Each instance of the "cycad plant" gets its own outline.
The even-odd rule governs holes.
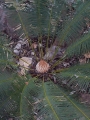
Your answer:
[[[89,60],[90,52],[90,6],[90,0],[36,0],[14,0],[10,1],[8,0],[1,4],[0,9],[0,45],[0,106],[0,120],[90,120],[90,69],[90,64]],[[84,104],[80,103],[83,102]]]

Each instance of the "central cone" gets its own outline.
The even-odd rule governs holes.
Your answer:
[[[39,73],[44,73],[48,71],[50,67],[48,63],[46,61],[42,60],[41,60],[37,63],[36,67],[36,71]]]

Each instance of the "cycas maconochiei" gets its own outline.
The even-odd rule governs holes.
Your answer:
[[[13,7],[8,3],[3,4],[4,9],[0,8],[1,11],[0,16],[0,24],[3,28],[0,28],[1,32],[0,37],[0,71],[1,75],[0,82],[0,119],[3,120],[11,119],[20,120],[90,120],[90,105],[86,106],[86,103],[90,104],[89,100],[90,98],[90,63],[88,59],[90,57],[85,57],[90,51],[90,0],[83,0],[85,1],[79,0],[70,2],[65,0],[27,0],[23,1],[21,0],[16,2],[13,0]],[[20,58],[30,58],[31,62],[30,65],[27,65],[28,61],[26,59],[22,61],[22,65],[20,66]],[[82,96],[81,101],[85,102],[84,105],[79,102],[76,96],[71,95],[77,95],[77,93]],[[23,68],[24,74],[19,76],[18,74]],[[23,67],[27,66],[27,72]],[[85,62],[80,63],[80,61],[84,61],[85,58]],[[85,100],[85,95],[87,97]]]

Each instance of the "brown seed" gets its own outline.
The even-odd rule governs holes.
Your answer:
[[[40,73],[44,73],[48,71],[50,67],[48,63],[46,61],[42,60],[41,60],[37,63],[36,67],[36,71]]]

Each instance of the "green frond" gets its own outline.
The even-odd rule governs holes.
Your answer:
[[[74,13],[74,15],[70,18],[67,20],[66,21],[62,30],[61,29],[58,35],[58,39],[60,40],[60,44],[63,44],[61,43],[66,42],[68,44],[69,44],[73,41],[74,41],[81,36],[82,35],[80,35],[82,30],[83,30],[84,25],[85,27],[85,20],[86,18],[90,18],[89,13],[90,15],[90,8],[89,10],[90,2],[89,0],[85,1],[85,2],[80,4]]]
[[[10,24],[11,24],[15,25],[17,22],[17,25],[21,23],[23,29],[23,25],[25,29],[28,34],[29,35],[37,35],[42,34],[40,35],[47,34],[54,35],[58,34],[57,38],[58,36],[60,40],[61,41],[66,41],[68,42],[73,39],[78,37],[79,36],[82,29],[85,24],[85,19],[83,18],[89,18],[90,9],[89,11],[89,9],[90,1],[88,0],[83,3],[81,1],[80,4],[79,4],[77,9],[74,13],[73,11],[73,18],[69,18],[69,15],[67,15],[67,7],[68,5],[64,2],[66,1],[60,0],[54,0],[50,1],[46,0],[33,0],[35,1],[31,2],[29,7],[24,7],[16,6],[14,3],[14,7],[17,9],[11,9],[7,11],[10,12],[8,19],[10,20]],[[19,32],[21,33],[22,30],[21,28]],[[22,3],[24,2],[20,2],[19,5]],[[22,21],[20,20],[21,18],[22,20]],[[19,13],[19,17],[18,15]]]
[[[25,86],[23,90],[21,104],[21,115],[23,120],[28,120],[32,119],[32,120],[36,119],[45,120],[64,120],[68,119],[72,120],[73,119],[77,119],[84,118],[85,120],[89,120],[89,116],[88,116],[86,111],[81,110],[81,108],[77,107],[77,104],[72,101],[73,100],[69,101],[71,99],[63,95],[68,94],[60,88],[55,85],[52,82],[40,83],[35,84],[34,81],[31,80],[28,85],[29,86]]]
[[[90,64],[88,63],[89,64],[81,65],[77,65],[73,67],[68,68],[68,69],[63,71],[56,76],[58,76],[60,81],[62,81],[63,84],[65,84],[71,88],[77,91],[81,90],[79,91],[83,90],[82,91],[90,92],[89,86],[90,82],[90,69],[89,71],[90,67]]]
[[[66,54],[65,52],[66,56],[70,57],[74,56],[78,56],[88,52],[90,51],[90,31],[89,33],[85,35],[72,44],[66,49]]]
[[[19,6],[19,7],[14,4],[14,8],[15,6],[16,10],[15,9],[9,10],[11,14],[8,15],[11,17],[7,18],[10,20],[10,24],[11,24],[15,25],[17,22],[17,25],[21,23],[22,25],[23,31],[24,29],[23,33],[24,32],[26,31],[29,36],[32,35],[36,36],[39,35],[45,35],[45,34],[49,36],[50,35],[56,35],[56,34],[58,30],[61,26],[58,27],[58,25],[60,21],[61,19],[62,21],[62,16],[64,20],[64,16],[65,18],[67,8],[65,2],[62,0],[50,0],[52,1],[45,0],[41,1],[43,0],[33,0],[35,1],[31,2],[29,8],[28,6],[26,7],[21,7]],[[19,34],[21,33],[22,29],[20,29]],[[22,3],[24,2],[20,2],[19,4],[20,5]]]
[[[23,88],[25,84],[25,80],[20,78],[16,75],[14,73],[10,73],[10,70],[8,73],[5,69],[4,71],[0,70],[1,75],[0,76],[0,119],[3,120],[9,119],[10,117],[19,116],[20,114],[20,108],[19,110],[20,106],[20,102],[21,94]]]
[[[14,102],[14,99],[13,101],[11,97],[13,96],[12,91],[14,91],[12,87],[12,83],[11,85],[13,78],[12,80],[12,76],[11,75],[7,75],[9,74],[7,73],[5,71],[1,72],[2,74],[2,76],[0,78],[0,119],[4,120],[5,118],[2,117],[7,117],[7,115],[11,115],[8,113],[13,113],[16,109],[15,105],[16,107],[16,99]]]

